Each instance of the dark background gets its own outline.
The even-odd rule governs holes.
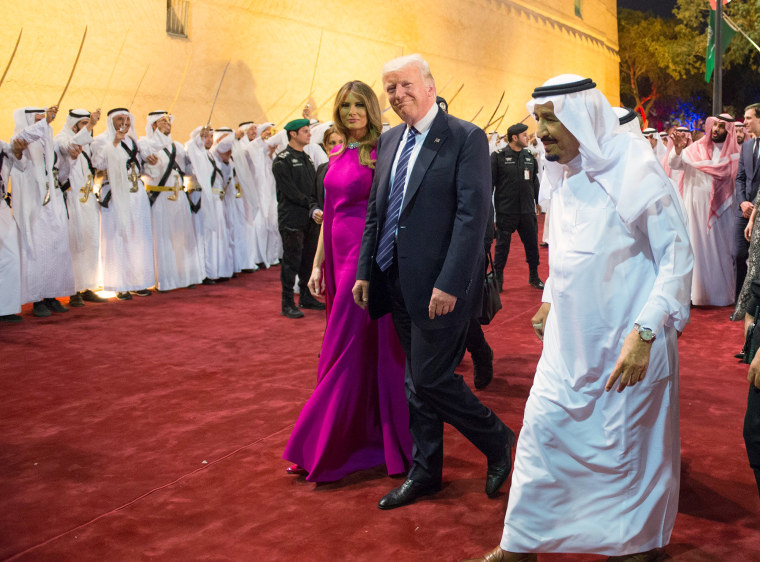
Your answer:
[[[658,16],[666,18],[672,17],[672,12],[677,0],[618,0],[617,5],[619,10],[625,8],[645,12],[650,11]]]

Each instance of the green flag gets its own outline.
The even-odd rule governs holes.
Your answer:
[[[706,63],[705,80],[708,84],[712,77],[714,69],[715,51],[714,30],[715,10],[710,10],[708,34],[708,41],[706,57]],[[721,37],[722,49],[721,53],[724,53],[736,32],[723,19],[721,22]]]

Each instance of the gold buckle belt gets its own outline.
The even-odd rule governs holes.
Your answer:
[[[155,192],[174,191],[175,188],[171,186],[160,186],[146,185],[146,190],[150,192]]]

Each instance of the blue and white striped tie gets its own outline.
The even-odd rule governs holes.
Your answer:
[[[381,232],[376,255],[376,261],[381,271],[386,271],[393,261],[393,252],[400,211],[404,195],[404,188],[410,156],[414,148],[418,132],[415,128],[410,127],[403,150],[398,161],[384,223]]]

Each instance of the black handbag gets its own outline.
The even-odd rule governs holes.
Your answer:
[[[757,351],[760,347],[760,330],[757,326],[758,316],[760,313],[760,304],[755,307],[755,312],[752,323],[749,326],[746,334],[744,346],[742,350],[743,356],[742,361],[747,364],[751,363]]]
[[[480,325],[486,325],[490,323],[496,314],[502,307],[497,278],[494,269],[490,249],[486,254],[486,269],[483,288],[482,303],[479,316]]]

